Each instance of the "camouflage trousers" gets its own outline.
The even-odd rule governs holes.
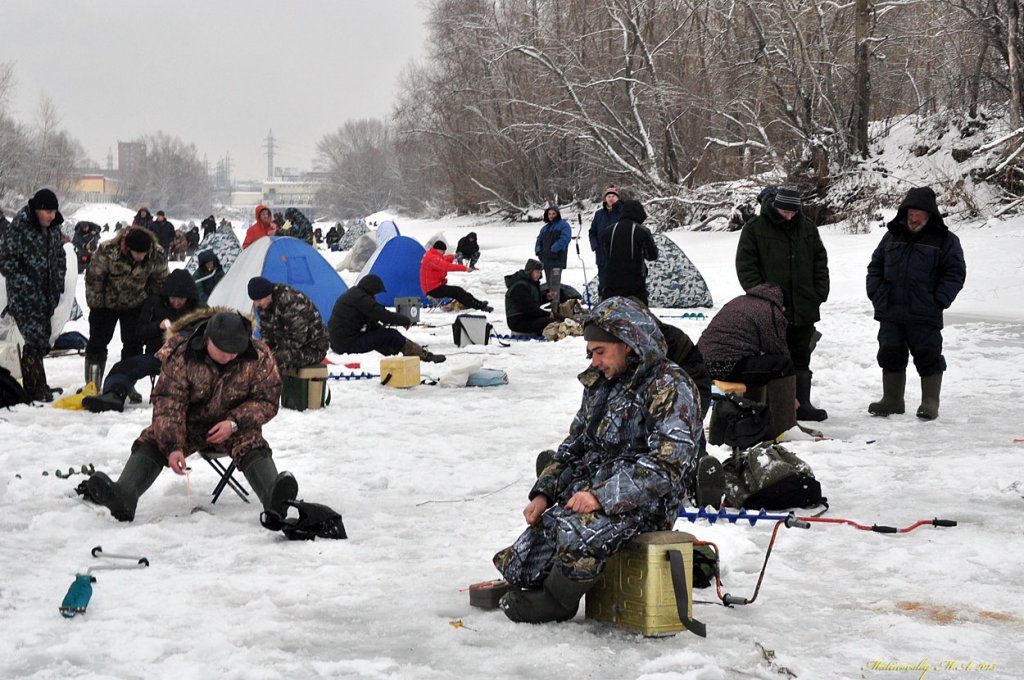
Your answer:
[[[493,563],[507,581],[516,586],[524,588],[539,587],[552,567],[558,566],[571,579],[579,581],[593,578],[600,574],[607,559],[625,543],[639,533],[642,523],[640,515],[632,514],[610,517],[602,512],[580,514],[556,505],[544,514],[538,524],[527,528],[513,544],[494,555]]]

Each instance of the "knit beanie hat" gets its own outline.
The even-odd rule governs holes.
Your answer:
[[[248,283],[248,295],[251,300],[259,300],[265,298],[273,293],[273,283],[266,278],[257,276],[250,279]]]
[[[29,201],[29,207],[34,210],[58,210],[58,201],[54,192],[46,187],[37,191],[35,195]]]
[[[533,258],[527,260],[524,270],[527,274],[533,271],[543,271],[543,266],[541,262]]]
[[[141,229],[134,229],[129,232],[125,238],[125,243],[128,249],[137,253],[148,253],[152,245],[152,241],[148,234]]]
[[[610,194],[614,194],[617,198],[620,197],[619,190],[616,186],[608,186],[605,190],[604,195],[605,197]]]
[[[774,198],[774,205],[776,209],[795,212],[801,210],[801,194],[798,188],[789,186],[791,187],[780,187],[777,192]]]
[[[433,244],[433,248],[439,250],[443,252],[447,250],[447,247],[444,241],[438,240]]]
[[[249,347],[251,333],[242,316],[235,312],[221,312],[214,315],[207,324],[204,336],[222,351],[231,354],[241,354]]]

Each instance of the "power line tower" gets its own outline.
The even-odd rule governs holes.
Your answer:
[[[275,140],[273,136],[272,129],[270,129],[263,147],[266,151],[268,161],[267,180],[273,180],[274,176],[274,160]]]

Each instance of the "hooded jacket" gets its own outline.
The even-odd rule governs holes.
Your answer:
[[[544,224],[537,237],[535,244],[535,253],[545,268],[565,268],[567,264],[568,247],[572,238],[572,232],[569,223],[563,219],[557,206],[551,205],[544,212]],[[548,220],[548,213],[553,210],[557,214],[553,220]]]
[[[206,352],[205,328],[211,316],[223,308],[210,308],[202,311],[204,318],[194,325],[196,311],[187,330],[175,332],[157,353],[162,365],[160,376],[153,389],[151,399],[153,406],[152,424],[139,435],[137,443],[153,443],[166,457],[178,449],[188,455],[200,450],[228,453],[237,464],[252,449],[270,449],[262,434],[262,427],[278,413],[282,380],[269,348],[261,340],[251,339],[249,347],[226,365],[217,364]],[[221,444],[211,444],[205,439],[211,427],[225,419],[238,423],[238,430]]]
[[[169,271],[165,252],[151,231],[140,227],[133,227],[119,231],[115,236],[101,244],[93,255],[85,277],[87,303],[90,309],[104,309],[125,310],[140,307],[149,296],[159,293]],[[133,231],[140,231],[148,236],[151,243],[145,258],[140,262],[136,262],[126,246],[125,238]]]
[[[461,254],[463,258],[470,259],[479,253],[479,248],[476,232],[470,232],[459,240],[456,248],[456,252]]]
[[[783,309],[783,294],[778,284],[759,284],[745,294],[730,301],[713,317],[699,339],[697,346],[714,379],[722,379],[728,376],[739,361],[745,358],[766,355],[790,356],[786,338],[787,321]]]
[[[260,222],[259,217],[260,213],[265,210],[270,210],[266,205],[258,205],[255,210],[255,214],[256,220],[254,224],[248,228],[242,246],[243,250],[260,238],[270,235],[270,231]]]
[[[274,284],[270,305],[257,312],[261,337],[271,350],[280,370],[287,371],[322,362],[328,350],[328,336],[321,314],[311,299],[300,291],[286,284]]]
[[[371,274],[364,277],[353,287],[340,296],[334,306],[328,324],[331,349],[338,353],[345,353],[352,342],[364,334],[388,326],[411,326],[411,320],[408,316],[390,311],[375,299],[376,295],[386,290],[381,279],[376,275]]]
[[[166,219],[160,220],[154,218],[147,226],[155,235],[160,245],[165,251],[165,253],[169,253],[176,236],[176,231],[173,224]]]
[[[599,500],[602,512],[614,518],[625,535],[613,537],[616,545],[638,533],[672,528],[684,498],[693,492],[695,484],[697,443],[702,429],[700,409],[684,370],[666,358],[666,343],[653,318],[628,298],[613,298],[595,306],[591,317],[601,328],[624,341],[632,350],[625,373],[608,381],[596,368],[590,367],[578,376],[584,387],[582,403],[552,463],[545,468],[530,493],[530,499],[544,493],[552,503],[565,504],[577,491],[588,490]]]
[[[205,303],[216,286],[225,274],[217,256],[213,250],[206,250],[199,253],[197,257],[198,265],[196,270],[193,274],[193,278],[198,289],[200,300]],[[207,271],[204,265],[208,262],[214,262],[215,264],[213,271]]]
[[[164,320],[170,320],[172,323],[201,307],[206,307],[205,303],[200,303],[196,284],[186,270],[178,269],[171,272],[163,284],[159,293],[150,297],[143,303],[136,330],[138,340],[145,345],[145,353],[154,356],[163,343],[165,330],[159,327]],[[184,307],[179,310],[174,309],[169,302],[169,297],[181,297],[187,299]]]
[[[759,216],[752,219],[743,227],[737,247],[736,268],[739,282],[746,292],[765,282],[780,284],[784,297],[787,317],[795,326],[812,324],[820,319],[820,305],[828,299],[830,284],[827,255],[816,226],[799,211],[790,222],[783,219],[775,208],[773,198],[768,198],[762,205]]]
[[[60,226],[64,220],[59,210],[48,228],[40,226],[30,200],[4,230],[0,243],[0,272],[6,281],[7,307],[1,310],[13,316],[24,340],[26,351],[41,357],[50,351],[51,319],[64,290],[66,270],[66,257],[62,244]]]
[[[621,201],[621,216],[617,222],[605,230],[603,236],[603,246],[606,253],[605,275],[604,279],[605,289],[599,292],[603,298],[618,295],[640,297],[646,304],[647,298],[646,280],[647,272],[646,262],[656,260],[658,256],[658,251],[651,232],[642,224],[647,216],[641,202],[634,200]]]
[[[447,272],[454,272],[467,271],[467,266],[454,263],[454,254],[444,254],[435,248],[430,248],[426,252],[421,262],[420,273],[421,290],[425,294],[447,283]]]
[[[868,297],[873,303],[875,320],[899,323],[919,323],[942,328],[944,310],[950,306],[962,288],[966,278],[965,258],[958,237],[949,231],[938,209],[935,194],[929,187],[912,188],[900,205],[895,218],[887,224],[887,232],[873,253],[868,267],[866,285]],[[929,220],[917,234],[907,228],[907,210],[911,208],[929,212]]]

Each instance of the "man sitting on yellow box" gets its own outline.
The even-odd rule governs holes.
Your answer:
[[[537,623],[573,619],[581,599],[600,574],[607,559],[638,533],[672,529],[684,498],[694,493],[701,410],[684,371],[666,358],[666,342],[654,319],[633,300],[614,296],[595,307],[583,330],[592,365],[578,377],[585,387],[581,406],[567,436],[532,488],[524,514],[528,527],[513,545],[494,555],[494,564],[513,587],[501,600],[501,607],[512,621]]]
[[[295,371],[305,366],[320,364],[325,357],[328,349],[328,336],[322,317],[313,301],[299,290],[284,284],[275,284],[263,277],[253,277],[248,283],[248,294],[253,303],[259,319],[260,337],[271,350],[280,372]]]
[[[376,351],[388,356],[400,353],[406,356],[418,356],[424,362],[442,363],[447,359],[444,355],[434,354],[406,338],[397,330],[387,326],[401,326],[408,328],[412,322],[408,316],[389,310],[376,300],[374,296],[386,291],[380,276],[369,274],[337,299],[328,323],[331,350],[340,354],[357,354]]]

